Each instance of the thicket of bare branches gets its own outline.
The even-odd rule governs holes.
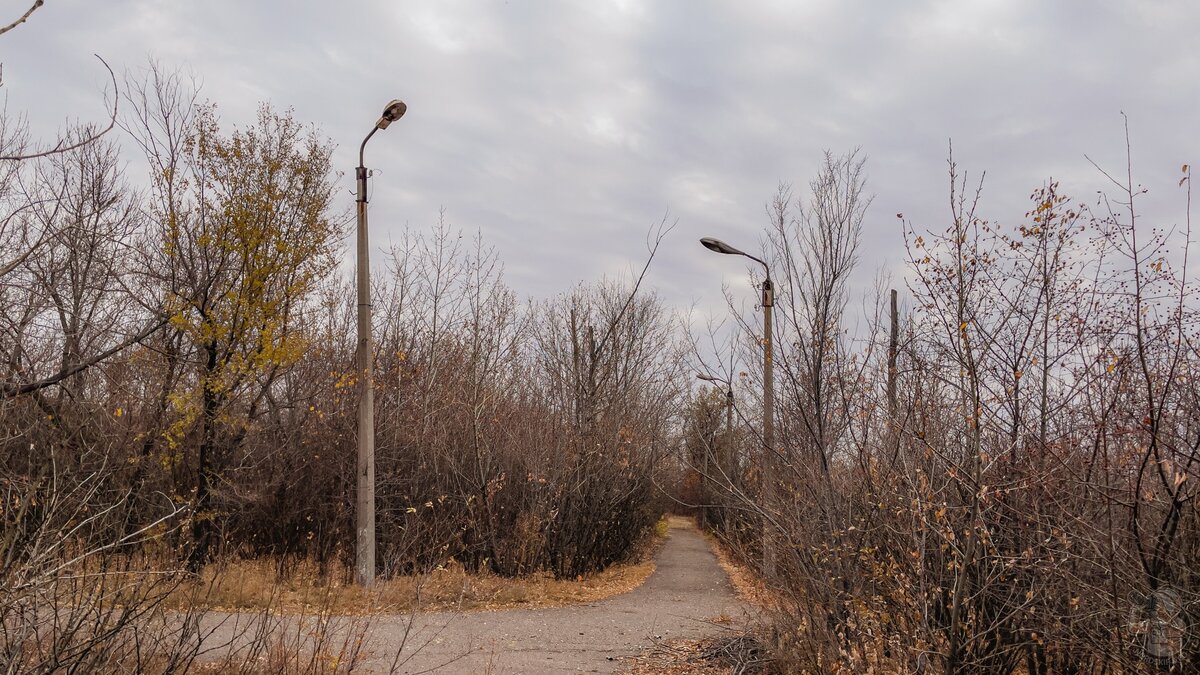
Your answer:
[[[754,558],[759,512],[765,512],[779,542],[778,575],[767,583],[781,598],[773,621],[775,655],[790,668],[819,672],[862,672],[871,665],[899,672],[1044,673],[1193,672],[1200,664],[1196,627],[1200,584],[1200,521],[1194,503],[1200,462],[1200,354],[1197,350],[1197,286],[1189,276],[1190,170],[1183,167],[1180,223],[1150,227],[1136,210],[1142,192],[1128,171],[1108,178],[1110,196],[1090,206],[1071,199],[1053,181],[1034,191],[1024,222],[1008,227],[987,221],[977,212],[979,191],[950,163],[950,224],[941,229],[920,228],[902,219],[912,307],[900,320],[894,346],[881,301],[864,340],[846,318],[846,275],[852,267],[866,200],[861,162],[853,155],[827,159],[802,209],[784,187],[769,207],[771,260],[778,281],[777,378],[781,380],[777,438],[779,499],[767,502],[742,488],[762,457],[746,430],[759,424],[753,394],[762,371],[749,368],[738,398],[738,418],[748,425],[725,432],[715,421],[713,397],[695,399],[688,425],[696,454],[749,457],[749,468],[734,465],[736,481],[710,471],[711,484],[722,513],[745,513],[722,531]],[[740,356],[749,365],[762,357],[752,318]]]
[[[353,294],[338,266],[347,218],[332,209],[331,144],[287,113],[264,107],[253,123],[230,129],[184,78],[152,66],[144,80],[126,78],[121,127],[145,154],[152,171],[145,190],[131,188],[115,143],[89,128],[68,131],[55,152],[0,163],[0,561],[0,664],[5,670],[114,669],[123,661],[149,671],[184,669],[196,655],[198,626],[167,617],[160,604],[183,579],[218,557],[273,555],[286,562],[311,558],[335,572],[353,556],[355,394]],[[505,283],[499,257],[479,237],[467,238],[443,218],[427,231],[408,231],[375,281],[379,562],[383,575],[423,572],[451,560],[508,576],[546,570],[564,578],[592,572],[627,557],[664,509],[654,482],[674,441],[676,401],[685,390],[669,311],[638,279],[584,284],[542,303],[522,302]],[[4,150],[20,154],[21,135],[0,135]],[[650,238],[649,260],[664,233],[661,227]]]

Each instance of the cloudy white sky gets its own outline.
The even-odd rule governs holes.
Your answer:
[[[1029,192],[1053,175],[1069,193],[1091,199],[1104,182],[1083,156],[1118,169],[1124,164],[1123,111],[1129,115],[1136,175],[1150,190],[1150,212],[1170,223],[1182,220],[1182,196],[1175,186],[1181,163],[1199,161],[1200,2],[1170,0],[812,0],[806,1],[590,0],[586,2],[418,0],[204,0],[48,0],[27,24],[0,38],[8,114],[26,114],[35,132],[49,140],[68,118],[104,120],[107,77],[93,52],[120,70],[143,68],[148,57],[193,71],[228,123],[249,123],[259,100],[290,108],[337,143],[344,206],[350,206],[356,147],[391,97],[407,101],[409,114],[370,143],[366,162],[374,171],[371,222],[379,246],[406,224],[425,228],[444,206],[453,225],[482,232],[506,261],[508,281],[523,295],[543,298],[579,281],[641,267],[646,229],[667,214],[678,222],[648,280],[672,305],[719,309],[722,281],[750,293],[743,264],[704,251],[695,240],[710,234],[753,251],[767,222],[763,207],[781,180],[804,186],[827,148],[839,153],[859,145],[868,157],[869,188],[876,196],[865,227],[861,286],[880,269],[899,272],[902,261],[898,211],[919,225],[940,228],[947,220],[946,154],[952,138],[958,163],[975,174],[988,171],[982,211],[991,219],[1014,224],[1026,210]],[[0,0],[4,24],[24,11],[31,0]]]

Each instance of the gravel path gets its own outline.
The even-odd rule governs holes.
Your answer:
[[[616,673],[628,666],[626,659],[651,647],[656,640],[700,637],[721,630],[710,622],[723,616],[741,625],[747,616],[704,538],[690,525],[673,524],[668,538],[656,557],[656,570],[640,588],[608,600],[561,608],[462,613],[428,613],[411,619],[398,617],[377,618],[368,635],[368,669],[387,672],[400,649],[400,673]]]

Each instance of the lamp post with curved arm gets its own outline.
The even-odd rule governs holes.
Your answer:
[[[763,310],[763,393],[762,460],[760,464],[760,495],[764,502],[764,512],[769,508],[771,488],[769,478],[774,472],[770,471],[774,464],[773,422],[774,408],[772,319],[774,293],[769,266],[762,259],[744,252],[720,240],[709,237],[700,238],[700,243],[711,251],[723,254],[744,256],[762,265],[765,272],[765,278],[761,286],[761,303]],[[763,513],[763,551],[762,572],[767,579],[775,576],[775,557],[773,547],[770,543],[768,515]]]
[[[375,504],[373,370],[373,342],[371,332],[371,320],[372,310],[370,292],[369,251],[367,219],[367,185],[368,171],[364,165],[365,146],[376,131],[386,128],[405,114],[407,105],[398,99],[387,104],[381,117],[364,139],[360,147],[359,164],[356,168],[357,196],[356,202],[357,222],[357,362],[359,385],[358,430],[357,447],[356,546],[355,578],[357,583],[363,586],[372,586],[375,578]]]
[[[732,381],[705,374],[699,373],[695,376],[701,380],[716,384],[722,384],[725,388],[725,433],[724,438],[716,454],[717,468],[728,489],[733,490],[737,473],[733,441],[733,394]],[[724,530],[728,524],[723,507],[719,507],[718,512],[720,525]],[[706,483],[710,482],[707,455],[704,464],[705,474],[701,479]],[[705,489],[706,498],[709,492]]]

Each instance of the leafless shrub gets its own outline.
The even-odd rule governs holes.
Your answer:
[[[944,230],[919,230],[902,218],[912,281],[913,307],[892,332],[871,316],[867,341],[857,345],[846,339],[844,269],[852,264],[861,167],[853,155],[825,162],[808,212],[846,216],[786,219],[790,193],[783,189],[770,208],[776,275],[796,281],[779,284],[778,373],[785,385],[779,406],[782,500],[765,501],[718,481],[723,500],[755,515],[725,533],[751,557],[758,555],[753,532],[763,513],[785,545],[771,588],[780,596],[771,606],[774,654],[790,668],[812,672],[861,672],[870,667],[905,672],[1039,673],[1188,672],[1196,667],[1197,517],[1194,507],[1198,449],[1196,289],[1188,274],[1190,214],[1179,228],[1146,229],[1136,208],[1141,192],[1128,171],[1111,179],[1117,194],[1090,208],[1062,195],[1053,180],[1034,192],[1025,222],[1005,229],[978,214],[978,193],[951,162],[951,222]],[[711,412],[717,402],[700,398],[688,428],[699,447],[716,447],[720,437]],[[739,399],[738,418],[755,423],[753,393]],[[886,334],[896,334],[895,347],[883,348]],[[1179,186],[1191,189],[1187,166]]]

